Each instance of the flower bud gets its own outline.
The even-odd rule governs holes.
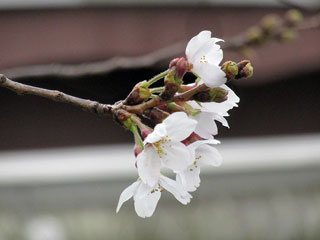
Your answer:
[[[188,71],[189,65],[188,61],[183,57],[181,57],[177,62],[175,68],[176,66],[176,77],[177,79],[182,80],[182,79],[187,71]]]
[[[243,78],[247,78],[252,77],[253,73],[253,67],[250,62],[249,60],[244,60],[242,61],[237,64],[239,71],[238,75],[234,78],[236,79]]]
[[[220,103],[225,101],[228,99],[227,94],[228,96],[228,91],[222,88],[218,87],[216,88],[209,88],[196,94],[193,96],[193,100],[195,100],[201,102],[215,102]]]
[[[289,26],[293,26],[297,24],[298,23],[300,23],[303,19],[303,15],[300,10],[294,9],[292,9],[288,11],[287,12],[285,16],[285,18]]]
[[[156,107],[154,107],[150,109],[146,109],[143,113],[144,116],[152,121],[156,123],[160,123],[166,118],[169,116],[169,113],[166,112]]]
[[[145,138],[151,133],[153,132],[149,129],[145,128],[141,130],[141,134],[143,138]]]
[[[291,42],[293,40],[297,38],[297,33],[294,31],[288,28],[287,28],[283,29],[283,30],[280,35],[280,40],[283,42]]]
[[[134,150],[134,154],[136,158],[143,150],[140,144],[139,143],[135,143]]]
[[[230,61],[225,62],[222,66],[221,69],[226,73],[227,79],[234,79],[237,74],[238,74],[238,70],[237,63]]]
[[[163,100],[168,100],[172,98],[179,89],[181,85],[183,82],[183,78],[185,74],[189,69],[189,64],[187,60],[183,57],[179,58],[177,58],[172,60],[169,65],[169,72],[164,79],[165,87],[164,91],[159,95]]]
[[[124,101],[124,104],[127,105],[135,105],[143,102],[151,97],[151,92],[146,83],[148,81],[142,81],[144,82],[139,82],[139,83],[135,85],[131,92]]]
[[[281,21],[280,17],[274,14],[269,14],[262,18],[261,22],[260,23],[263,30],[267,32],[271,32],[275,30],[276,28],[280,26],[282,21]]]
[[[161,93],[159,96],[164,100],[168,100],[172,98],[179,89],[180,85],[181,85],[182,81],[176,81],[175,74],[176,76],[176,67],[174,66],[170,68],[169,72],[166,76],[164,80],[165,88]]]
[[[114,120],[124,126],[129,129],[131,129],[131,128],[134,123],[131,118],[131,114],[128,112],[122,109],[117,109],[113,115],[114,119]]]
[[[261,28],[256,26],[254,26],[250,28],[247,32],[247,40],[248,44],[255,44],[260,43],[264,40],[264,36],[263,32]]]

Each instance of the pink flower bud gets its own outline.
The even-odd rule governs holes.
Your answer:
[[[176,76],[178,79],[182,79],[185,74],[188,70],[189,68],[189,64],[187,60],[183,57],[181,57],[177,62],[175,68],[176,66]]]
[[[142,137],[145,138],[151,133],[152,133],[152,131],[146,128],[142,130],[141,133]]]
[[[134,154],[136,158],[142,151],[142,149],[140,145],[138,144],[137,143],[134,147]]]
[[[172,60],[171,61],[169,65],[169,68],[171,68],[175,66],[176,66],[176,65],[180,58],[176,58]]]

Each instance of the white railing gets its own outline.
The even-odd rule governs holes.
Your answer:
[[[43,150],[13,151],[0,152],[0,186],[6,185],[29,184],[76,181],[83,180],[103,180],[114,179],[114,180],[137,176],[132,149],[133,144],[121,144],[117,145],[92,146]],[[213,168],[208,168],[204,171],[208,174],[214,171],[216,173],[231,173],[245,171],[275,170],[289,168],[320,167],[320,134],[309,135],[250,138],[240,138],[223,140],[221,145],[216,146],[224,158],[224,163],[219,169]]]

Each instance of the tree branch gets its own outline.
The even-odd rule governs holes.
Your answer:
[[[91,75],[108,73],[118,69],[132,69],[152,66],[164,60],[176,57],[184,51],[187,41],[182,41],[166,47],[144,55],[135,57],[114,57],[110,59],[98,62],[89,63],[85,63],[77,65],[51,64],[37,65],[11,68],[2,70],[2,73],[14,79],[33,77],[42,77],[55,76],[63,78],[74,78]],[[245,33],[241,33],[227,41],[222,47],[225,50],[229,50],[236,51],[246,46],[248,43]],[[320,26],[320,14],[317,14],[308,18],[293,28],[293,30],[298,31],[319,28]],[[276,36],[277,32],[272,35]]]
[[[81,108],[81,109],[100,115],[109,115],[112,113],[113,107],[112,105],[97,103],[99,102],[84,99],[76,97],[54,90],[49,90],[41,88],[31,86],[13,81],[9,79],[4,75],[0,74],[0,86],[7,88],[11,90],[19,95],[33,95],[38,96],[52,100],[58,102],[68,103]]]
[[[316,14],[312,16],[307,18],[303,21],[295,26],[291,27],[291,30],[296,31],[301,31],[315,29],[320,28],[320,14]],[[224,49],[233,50],[238,50],[245,47],[246,46],[250,45],[250,43],[247,37],[247,32],[244,32],[226,42],[224,46]],[[267,36],[269,41],[272,40],[278,40],[281,34],[285,28],[282,25],[282,27],[271,33]],[[259,45],[263,45],[261,44],[256,44],[256,46]]]
[[[121,105],[121,108],[131,113],[142,114],[143,114],[144,110],[157,106],[161,104],[172,102],[177,102],[186,101],[190,100],[193,95],[208,88],[205,84],[202,84],[189,90],[183,93],[175,95],[172,99],[168,100],[164,100],[160,98],[162,97],[157,96],[150,100],[146,102],[137,105],[131,106],[125,105]]]
[[[55,76],[63,78],[74,78],[82,76],[86,76],[98,74],[105,74],[113,71],[119,69],[131,69],[147,67],[151,66],[159,62],[170,58],[175,57],[183,52],[186,42],[182,41],[166,47],[144,55],[135,57],[114,57],[100,62],[86,63],[75,65],[53,64],[45,65],[37,65],[11,68],[2,70],[3,74],[8,76],[14,79],[32,77],[42,77]]]

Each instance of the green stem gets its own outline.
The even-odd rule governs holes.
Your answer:
[[[130,129],[130,130],[133,134],[135,139],[135,142],[139,144],[142,150],[144,149],[144,145],[142,140],[138,131],[137,125],[135,124],[133,124]]]
[[[160,73],[152,78],[148,81],[148,86],[149,86],[161,79],[167,75],[169,71],[169,69],[167,69],[167,70],[161,73]]]
[[[164,89],[164,87],[157,87],[159,88],[154,88],[150,89],[151,91],[151,93],[159,93],[163,91]]]

